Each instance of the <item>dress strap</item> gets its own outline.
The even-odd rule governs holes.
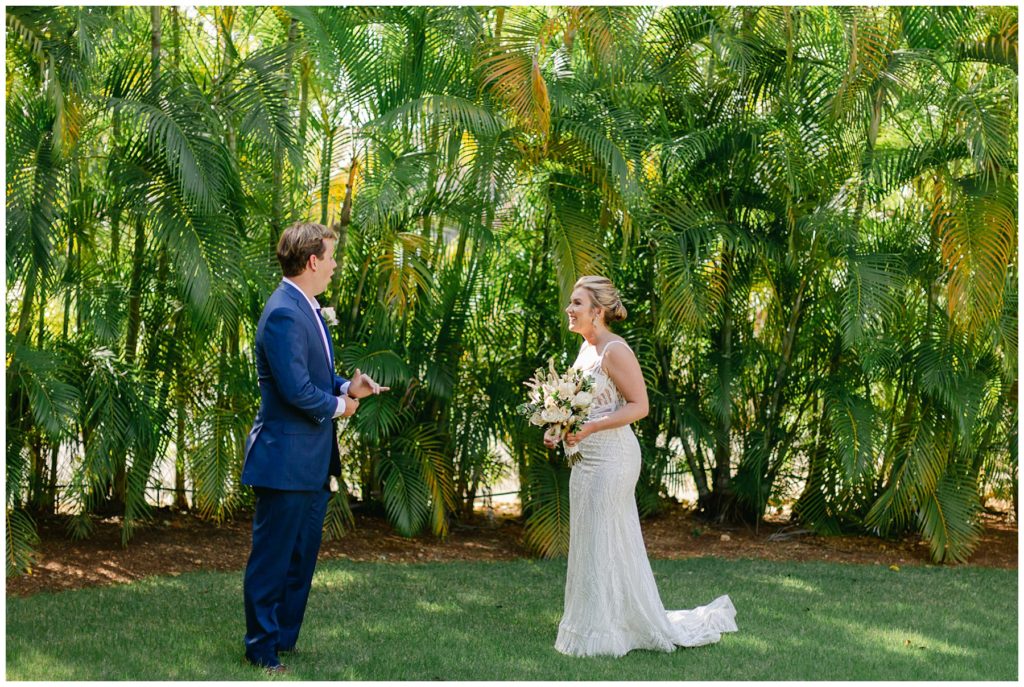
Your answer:
[[[624,345],[627,349],[632,350],[626,342],[616,339],[606,344],[604,348],[600,354],[600,357],[604,358],[603,357],[609,347],[615,344],[619,344]]]

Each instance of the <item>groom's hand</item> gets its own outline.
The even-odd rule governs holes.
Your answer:
[[[390,390],[390,387],[382,386],[374,381],[370,376],[362,372],[357,368],[354,373],[347,393],[354,398],[361,398],[370,395],[376,395],[382,392]]]
[[[351,417],[358,410],[359,404],[359,400],[349,395],[345,397],[345,406],[341,416],[344,417]]]

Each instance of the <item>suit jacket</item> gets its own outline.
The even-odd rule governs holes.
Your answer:
[[[242,480],[243,484],[283,490],[310,491],[323,489],[331,475],[340,476],[339,451],[336,438],[336,423],[332,421],[341,387],[347,380],[334,374],[332,345],[329,330],[326,335],[330,350],[325,351],[319,329],[327,327],[298,290],[283,281],[267,301],[257,327],[255,349],[261,404],[252,429],[246,440]]]

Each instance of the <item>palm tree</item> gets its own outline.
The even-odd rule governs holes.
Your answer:
[[[518,413],[526,378],[549,358],[568,366],[576,341],[558,324],[569,290],[580,274],[604,273],[621,285],[632,316],[620,329],[640,358],[651,399],[651,414],[636,427],[644,459],[636,495],[642,513],[656,512],[681,474],[692,476],[703,517],[754,523],[794,495],[793,518],[822,532],[922,533],[936,560],[965,560],[978,538],[977,512],[992,488],[1016,495],[1016,109],[1017,13],[1015,8],[631,7],[434,7],[254,8],[7,8],[8,570],[30,567],[38,513],[70,512],[70,532],[84,537],[99,512],[121,515],[125,543],[148,514],[147,491],[164,461],[175,460],[176,504],[220,521],[251,502],[239,479],[244,441],[256,404],[251,348],[260,308],[278,279],[271,251],[282,226],[316,217],[339,229],[339,268],[324,301],[339,312],[339,372],[365,369],[395,391],[367,401],[343,431],[345,487],[330,503],[327,531],[334,536],[353,524],[351,498],[385,513],[400,533],[445,535],[505,469],[518,471],[529,543],[543,556],[567,550],[569,469]]]

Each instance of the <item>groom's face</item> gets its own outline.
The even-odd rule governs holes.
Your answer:
[[[336,241],[332,239],[323,239],[324,251],[323,258],[318,258],[315,254],[310,257],[307,268],[311,273],[314,278],[315,292],[315,296],[324,292],[329,284],[334,271],[337,265],[334,255]]]

